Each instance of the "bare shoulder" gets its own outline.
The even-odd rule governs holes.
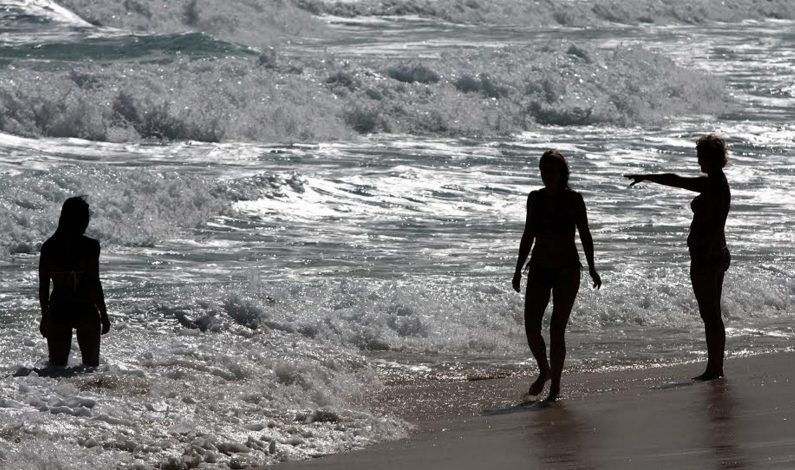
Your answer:
[[[581,194],[576,191],[571,189],[567,189],[564,194],[568,203],[572,204],[578,207],[584,205],[584,200]]]
[[[725,191],[729,189],[729,185],[728,180],[724,173],[720,171],[719,175],[703,177],[707,179],[710,188],[720,191]]]
[[[47,253],[47,252],[51,251],[53,243],[52,238],[48,238],[42,245],[39,251],[43,254]]]
[[[528,195],[527,200],[528,206],[533,203],[534,203],[539,200],[542,194],[542,189],[532,190]]]
[[[98,240],[85,236],[83,236],[81,240],[84,247],[88,252],[94,254],[98,254],[100,250],[100,243]]]

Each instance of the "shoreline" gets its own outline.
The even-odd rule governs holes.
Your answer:
[[[531,378],[528,374],[488,380],[425,382],[387,386],[373,397],[374,411],[400,417],[417,426],[408,438],[374,445],[358,450],[309,460],[279,464],[279,468],[370,469],[569,468],[607,469],[618,468],[795,468],[795,351],[728,359],[726,365],[727,378],[701,383],[689,378],[700,374],[703,363],[604,372],[564,373],[562,399],[553,404],[521,404],[521,397]]]

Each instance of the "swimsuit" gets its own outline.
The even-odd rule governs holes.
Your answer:
[[[567,189],[556,195],[549,194],[545,188],[531,193],[531,226],[537,241],[535,245],[528,264],[528,286],[552,289],[566,285],[573,287],[579,285],[580,279],[581,265],[574,240],[576,225],[566,203],[566,198],[572,196],[573,191]],[[550,242],[563,249],[558,249],[555,257],[551,257],[549,249]],[[538,243],[539,235],[545,239],[542,243]]]
[[[98,310],[94,304],[83,302],[71,302],[51,305],[49,312],[49,320],[47,326],[47,340],[50,364],[57,366],[66,366],[71,348],[72,330],[76,330],[79,347],[81,351],[82,362],[89,366],[97,366],[99,361],[101,326]]]
[[[89,366],[97,366],[99,361],[101,326],[100,317],[92,291],[94,287],[87,273],[89,266],[98,260],[99,246],[98,242],[87,237],[80,237],[71,241],[52,238],[46,242],[42,248],[42,256],[48,266],[50,275],[53,281],[53,289],[50,295],[47,328],[47,339],[50,364],[56,366],[65,366],[68,361],[72,338],[72,330],[76,330],[78,342],[81,351],[83,363]]]

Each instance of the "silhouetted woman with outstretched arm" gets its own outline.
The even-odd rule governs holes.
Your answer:
[[[723,170],[727,162],[727,148],[723,139],[714,135],[708,135],[699,139],[696,145],[698,165],[705,176],[683,177],[673,174],[630,174],[624,176],[633,180],[631,187],[643,180],[700,193],[691,202],[693,217],[687,241],[691,260],[690,277],[701,317],[704,322],[708,356],[706,370],[694,380],[711,380],[724,376],[723,368],[725,344],[725,333],[720,304],[724,275],[730,264],[730,255],[726,243],[724,230],[731,199],[729,184]]]
[[[110,328],[102,287],[99,277],[99,262],[100,246],[98,241],[84,235],[90,219],[89,206],[83,197],[71,197],[63,205],[56,233],[42,244],[39,267],[39,297],[42,316],[40,326],[40,333],[47,338],[50,366],[66,367],[71,346],[72,330],[76,330],[78,344],[80,348],[83,365],[95,368],[99,363],[100,335],[108,332]],[[54,287],[50,293],[50,280]]]
[[[600,288],[601,280],[595,268],[593,243],[588,224],[586,208],[582,196],[568,186],[569,169],[565,159],[559,152],[550,150],[544,153],[539,162],[539,166],[544,188],[532,192],[528,195],[526,221],[512,284],[514,289],[519,293],[523,267],[529,255],[525,309],[525,327],[528,343],[539,369],[539,375],[529,388],[528,394],[537,395],[541,393],[547,380],[552,380],[546,401],[553,401],[559,396],[561,377],[566,353],[565,330],[579,288],[581,267],[575,241],[575,227],[579,232],[594,287]],[[551,295],[553,304],[550,326],[550,354],[547,360],[546,344],[541,333],[542,320]]]

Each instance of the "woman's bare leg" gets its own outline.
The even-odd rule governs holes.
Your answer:
[[[705,337],[707,346],[708,360],[705,372],[693,379],[700,380],[713,380],[724,376],[723,368],[725,344],[725,328],[722,318],[720,303],[724,273],[716,270],[706,270],[702,271],[691,272],[691,279],[694,291],[698,304],[700,314],[705,326]]]
[[[100,322],[97,320],[91,323],[78,326],[76,330],[76,334],[79,347],[81,351],[82,362],[85,366],[92,367],[96,367],[99,365],[100,349]]]
[[[72,329],[70,325],[59,322],[50,321],[48,325],[47,334],[47,340],[49,356],[49,365],[56,367],[64,367],[67,365],[71,347],[72,335]]]
[[[580,277],[579,269],[571,274],[570,279],[561,279],[558,285],[553,289],[553,309],[550,324],[550,350],[551,382],[550,391],[546,401],[555,401],[560,393],[560,386],[563,368],[566,355],[565,330],[579,289]]]
[[[550,366],[547,357],[545,342],[541,333],[542,319],[550,298],[550,289],[543,287],[528,286],[526,291],[525,308],[525,327],[528,344],[533,355],[538,364],[539,374],[537,378],[529,388],[528,394],[533,395],[539,395],[543,390],[544,384],[550,377]]]

